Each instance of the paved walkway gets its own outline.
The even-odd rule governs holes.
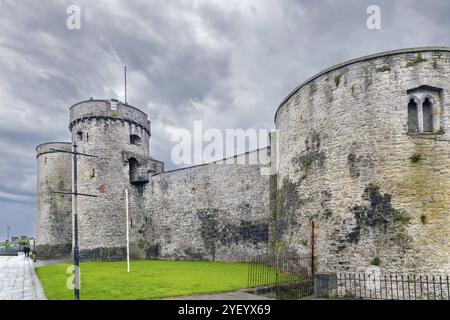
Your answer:
[[[213,294],[199,295],[179,297],[168,298],[167,300],[272,300],[269,298],[249,293],[242,291],[237,291],[235,292],[221,293]]]
[[[40,283],[34,270],[32,259],[25,259],[23,254],[19,253],[19,256],[0,256],[0,300],[42,300],[46,299]]]

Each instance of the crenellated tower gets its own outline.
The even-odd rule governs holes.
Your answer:
[[[163,164],[150,158],[149,154],[150,124],[147,114],[134,107],[116,100],[88,100],[73,105],[70,109],[70,128],[72,136],[72,142],[77,145],[79,152],[98,156],[94,157],[79,156],[78,165],[78,189],[80,193],[95,194],[97,198],[79,196],[78,203],[80,256],[85,259],[120,259],[125,257],[126,234],[125,201],[125,190],[129,189],[130,199],[131,242],[137,242],[140,234],[137,226],[145,219],[142,214],[145,210],[142,195],[148,184],[152,173],[161,172]]]

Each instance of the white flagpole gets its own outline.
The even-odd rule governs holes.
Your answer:
[[[129,216],[128,197],[128,189],[125,190],[126,198],[126,232],[127,250],[127,268],[128,274],[130,271],[130,264],[129,245]]]

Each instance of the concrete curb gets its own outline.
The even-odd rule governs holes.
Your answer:
[[[31,276],[35,293],[36,300],[47,300],[47,297],[46,297],[41,283],[38,277],[36,272],[34,263],[30,261],[31,265]]]

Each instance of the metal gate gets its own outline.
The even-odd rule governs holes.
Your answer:
[[[285,254],[269,255],[261,256],[256,258],[249,264],[248,281],[248,287],[254,290],[256,294],[272,298],[286,300],[294,300],[313,295],[314,287],[314,272],[313,267],[314,259],[310,256],[300,256],[296,254]]]

